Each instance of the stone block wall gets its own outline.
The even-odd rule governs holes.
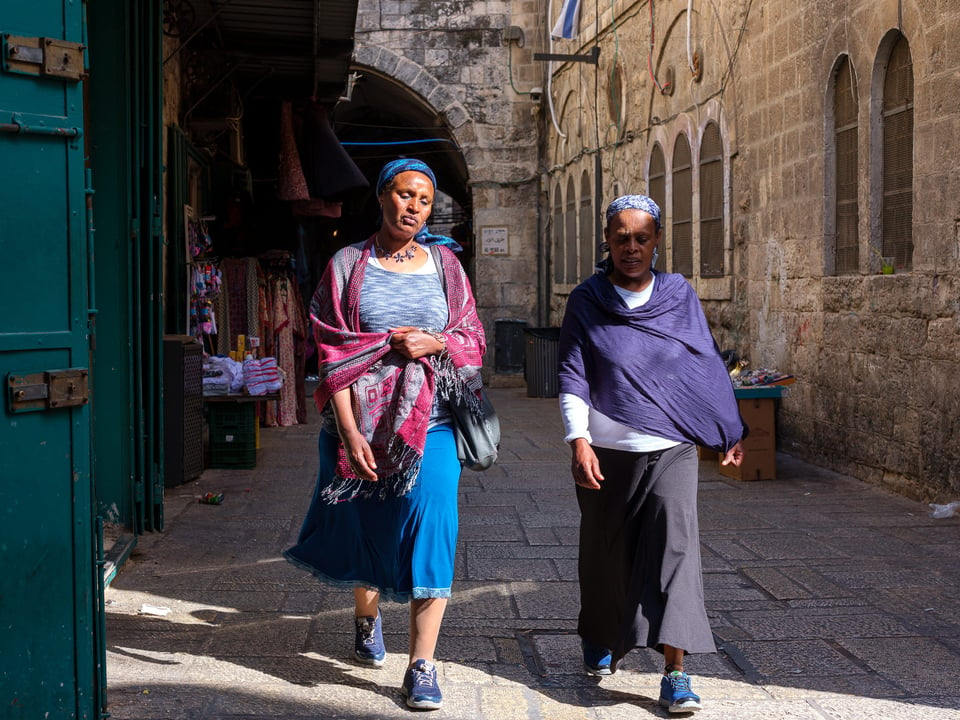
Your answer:
[[[532,112],[528,90],[543,83],[541,67],[531,59],[543,34],[544,18],[539,15],[537,3],[527,2],[449,0],[437,2],[421,0],[375,1],[361,0],[358,11],[355,62],[382,72],[407,86],[411,94],[430,105],[452,131],[467,166],[472,197],[473,226],[478,250],[473,269],[474,289],[491,348],[485,361],[494,366],[494,324],[497,318],[522,319],[535,326],[543,310],[539,307],[537,272],[540,251],[538,147],[537,118]],[[484,227],[507,227],[509,236],[509,254],[493,256],[479,254],[481,233]],[[504,30],[511,25],[522,28],[523,44],[504,40]]]
[[[749,188],[750,208],[744,213],[746,301],[752,316],[749,334],[756,362],[774,364],[797,374],[800,380],[779,410],[781,448],[905,494],[926,499],[952,498],[960,492],[960,402],[957,398],[960,332],[956,219],[960,214],[956,160],[960,146],[956,79],[960,65],[960,50],[945,39],[960,29],[960,8],[933,1],[766,4],[751,13],[742,63],[737,65],[743,101],[739,183]],[[901,32],[910,45],[914,76],[913,268],[893,275],[879,275],[881,184],[876,171],[883,154],[876,106],[882,93],[883,49],[894,32]],[[849,55],[856,76],[859,107],[859,272],[840,275],[828,273],[830,245],[824,198],[829,189],[831,170],[825,121],[829,111],[831,72],[839,56]]]
[[[554,186],[593,166],[593,156],[600,153],[604,203],[620,192],[646,191],[650,152],[657,141],[668,153],[679,131],[694,139],[707,121],[718,122],[724,140],[726,271],[724,280],[692,277],[720,345],[737,349],[756,367],[770,367],[794,374],[798,380],[778,410],[780,449],[916,498],[942,501],[960,498],[960,174],[956,169],[960,152],[960,46],[950,41],[960,30],[960,6],[936,0],[809,0],[763,3],[752,0],[693,0],[690,21],[693,50],[701,52],[702,76],[695,80],[687,70],[687,1],[659,0],[654,7],[655,44],[648,69],[651,23],[650,2],[583,3],[590,24],[576,41],[565,41],[561,53],[602,48],[598,73],[572,63],[554,67],[551,86],[562,138],[548,119],[543,123],[546,181],[542,214],[550,233]],[[879,273],[882,138],[878,107],[887,52],[897,31],[910,43],[914,82],[912,269],[885,276]],[[858,104],[859,268],[848,274],[833,273],[831,207],[832,73],[840,56],[848,55],[854,71]],[[608,85],[613,57],[621,60],[626,94],[620,126],[610,119]],[[559,318],[568,288],[551,286],[551,314]],[[672,93],[661,93],[657,85],[672,79]]]

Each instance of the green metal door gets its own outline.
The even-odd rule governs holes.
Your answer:
[[[98,663],[100,582],[96,568],[88,390],[91,250],[87,235],[83,128],[84,112],[82,74],[86,59],[82,4],[68,0],[34,0],[28,3],[3,2],[0,12],[0,162],[4,171],[0,184],[0,372],[4,384],[0,436],[0,655],[0,717],[14,719],[99,718],[101,677]]]

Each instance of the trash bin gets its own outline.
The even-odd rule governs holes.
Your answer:
[[[525,338],[523,332],[527,326],[527,321],[521,319],[505,318],[497,318],[495,322],[495,370],[497,374],[514,374],[519,375],[525,372]]]
[[[555,397],[559,396],[558,371],[559,345],[560,328],[524,328],[526,338],[525,371],[528,397]]]

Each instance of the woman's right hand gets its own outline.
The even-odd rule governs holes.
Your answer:
[[[370,481],[377,481],[376,464],[372,450],[366,438],[358,431],[340,431],[341,441],[344,447],[346,456],[351,468],[358,478]]]
[[[351,389],[347,387],[335,392],[332,398],[332,406],[336,420],[339,437],[345,451],[346,457],[356,477],[366,480],[377,481],[376,464],[371,447],[365,437],[359,430],[353,414],[351,402]]]
[[[575,483],[579,487],[596,490],[601,488],[600,483],[604,481],[604,477],[601,472],[598,458],[586,438],[577,438],[572,441],[571,446],[573,451],[571,468]]]

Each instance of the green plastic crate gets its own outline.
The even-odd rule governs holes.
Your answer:
[[[210,445],[210,468],[230,469],[251,468],[256,467],[256,424],[257,420],[254,403],[228,402],[208,403],[208,413]]]

